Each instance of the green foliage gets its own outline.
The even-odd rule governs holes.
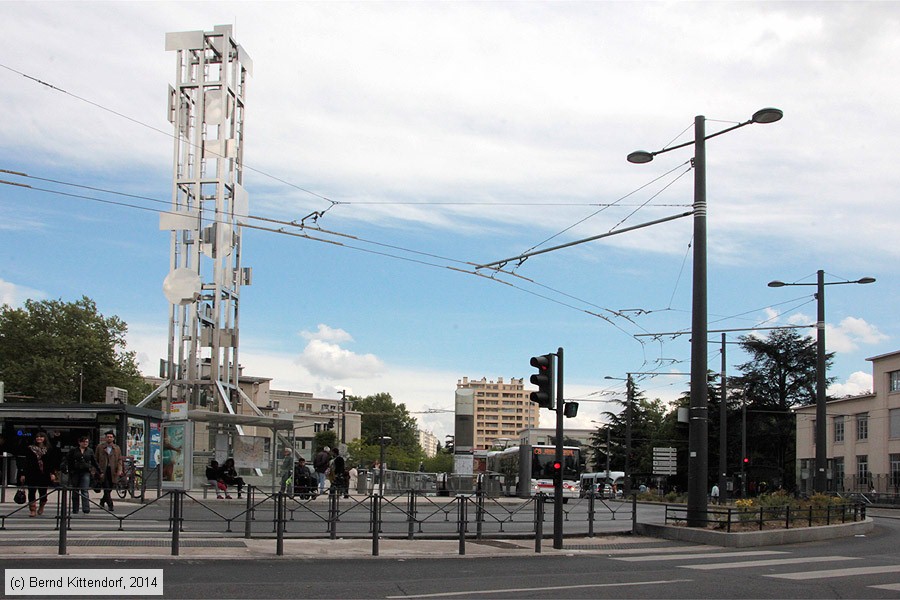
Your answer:
[[[334,448],[337,444],[337,436],[334,430],[324,430],[318,432],[314,435],[313,446],[314,446],[313,451],[314,453],[325,447]]]
[[[417,435],[417,421],[410,415],[404,403],[396,404],[389,393],[380,393],[363,398],[349,396],[348,400],[352,402],[353,409],[361,413],[361,438],[348,445],[348,452],[354,462],[370,466],[378,460],[381,452],[380,441],[381,437],[390,437],[384,448],[386,465],[391,469],[411,471],[418,471],[424,459],[424,453],[418,442]]]
[[[57,403],[77,403],[80,397],[87,403],[104,401],[106,386],[113,386],[128,390],[130,403],[137,403],[150,391],[150,386],[144,383],[137,365],[134,352],[126,350],[127,324],[117,317],[105,317],[98,312],[95,302],[85,296],[75,302],[67,303],[60,300],[26,301],[24,308],[15,309],[7,305],[0,306],[0,379],[4,380],[6,392],[33,398],[36,402]]]
[[[425,458],[423,462],[423,471],[431,473],[448,473],[453,472],[454,462],[453,455],[445,452],[439,452],[433,457]]]

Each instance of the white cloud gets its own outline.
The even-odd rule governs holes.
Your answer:
[[[336,329],[324,324],[319,324],[316,332],[302,331],[301,336],[309,340],[313,340],[326,341],[335,343],[348,342],[353,342],[352,336],[344,330],[339,328]]]
[[[337,344],[313,338],[308,344],[299,358],[298,363],[306,369],[311,375],[326,378],[330,380],[352,380],[378,376],[384,367],[383,362],[373,354],[357,354],[341,347]]]
[[[888,336],[884,335],[874,326],[868,323],[864,319],[852,317],[846,317],[837,325],[826,325],[826,338],[829,351],[840,352],[851,352],[858,349],[860,344],[871,345],[887,340]]]
[[[827,391],[828,395],[839,398],[841,397],[857,395],[871,392],[873,388],[873,379],[871,374],[860,371],[851,374],[845,383],[835,383],[830,386]]]
[[[0,279],[0,305],[8,305],[15,308],[23,305],[26,299],[40,300],[47,297],[45,293],[39,290],[19,285]]]

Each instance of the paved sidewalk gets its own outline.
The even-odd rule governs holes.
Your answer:
[[[160,536],[138,536],[105,533],[82,535],[68,541],[66,555],[58,555],[58,536],[43,534],[0,538],[0,561],[12,559],[67,557],[93,558],[142,559],[150,558],[179,560],[190,559],[230,560],[237,559],[345,559],[349,558],[394,559],[474,557],[601,553],[647,545],[666,545],[665,541],[628,535],[565,538],[562,550],[553,549],[553,539],[545,539],[538,554],[533,540],[466,539],[465,554],[461,556],[459,540],[403,539],[379,539],[378,556],[374,556],[372,539],[285,539],[283,556],[277,556],[277,543],[275,539],[247,539],[230,537],[189,535],[181,538],[178,557],[171,554],[171,538]]]

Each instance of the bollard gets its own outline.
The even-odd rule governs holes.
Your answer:
[[[253,490],[253,486],[247,486],[246,501],[247,504],[245,512],[245,527],[244,536],[246,539],[250,539],[252,534],[251,518]]]
[[[458,505],[458,518],[459,540],[459,555],[465,555],[465,537],[467,526],[466,498],[462,495],[457,495]]]
[[[371,497],[371,516],[370,523],[372,534],[372,556],[379,556],[379,533],[381,528],[380,517],[380,497],[376,492]]]
[[[276,509],[276,553],[279,557],[284,555],[284,527],[285,505],[285,493],[280,491],[276,493],[275,501]]]
[[[328,522],[329,536],[331,540],[336,540],[336,532],[337,522],[339,514],[338,503],[339,494],[336,492],[333,486],[332,490],[329,494],[329,513]]]
[[[637,534],[637,495],[632,493],[632,534]]]
[[[595,493],[591,491],[588,496],[588,537],[594,537],[594,530],[595,508]]]
[[[534,497],[535,499],[535,553],[541,553],[542,549],[543,528],[544,514],[544,498],[543,493],[540,493]]]
[[[410,540],[414,539],[416,516],[416,500],[417,496],[416,491],[411,489],[409,493],[407,509],[408,531],[408,539]]]
[[[480,540],[483,539],[483,528],[485,509],[484,510],[485,494],[483,491],[479,490],[476,495],[476,539]]]
[[[58,555],[67,555],[68,505],[67,488],[63,486],[60,490],[60,496],[59,496],[61,504],[58,511],[59,517],[59,542]]]
[[[174,556],[178,556],[180,551],[180,546],[181,514],[180,512],[181,508],[179,500],[179,494],[180,490],[171,490],[171,528],[172,532],[171,553]]]

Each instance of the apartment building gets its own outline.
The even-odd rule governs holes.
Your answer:
[[[474,380],[465,377],[457,382],[457,389],[474,389],[474,449],[489,449],[497,438],[518,439],[519,432],[525,429],[536,428],[539,424],[539,406],[529,400],[530,390],[525,391],[522,378],[512,378],[506,383],[502,377],[495,381],[486,379]]]
[[[418,441],[424,452],[426,457],[430,458],[436,456],[439,443],[438,438],[431,432],[418,429],[416,431]]]
[[[870,393],[827,401],[827,477],[829,490],[841,492],[859,492],[900,493],[900,351],[866,359],[872,362],[874,390]],[[812,491],[815,466],[815,440],[816,408],[813,404],[796,408],[797,482],[799,491]]]

